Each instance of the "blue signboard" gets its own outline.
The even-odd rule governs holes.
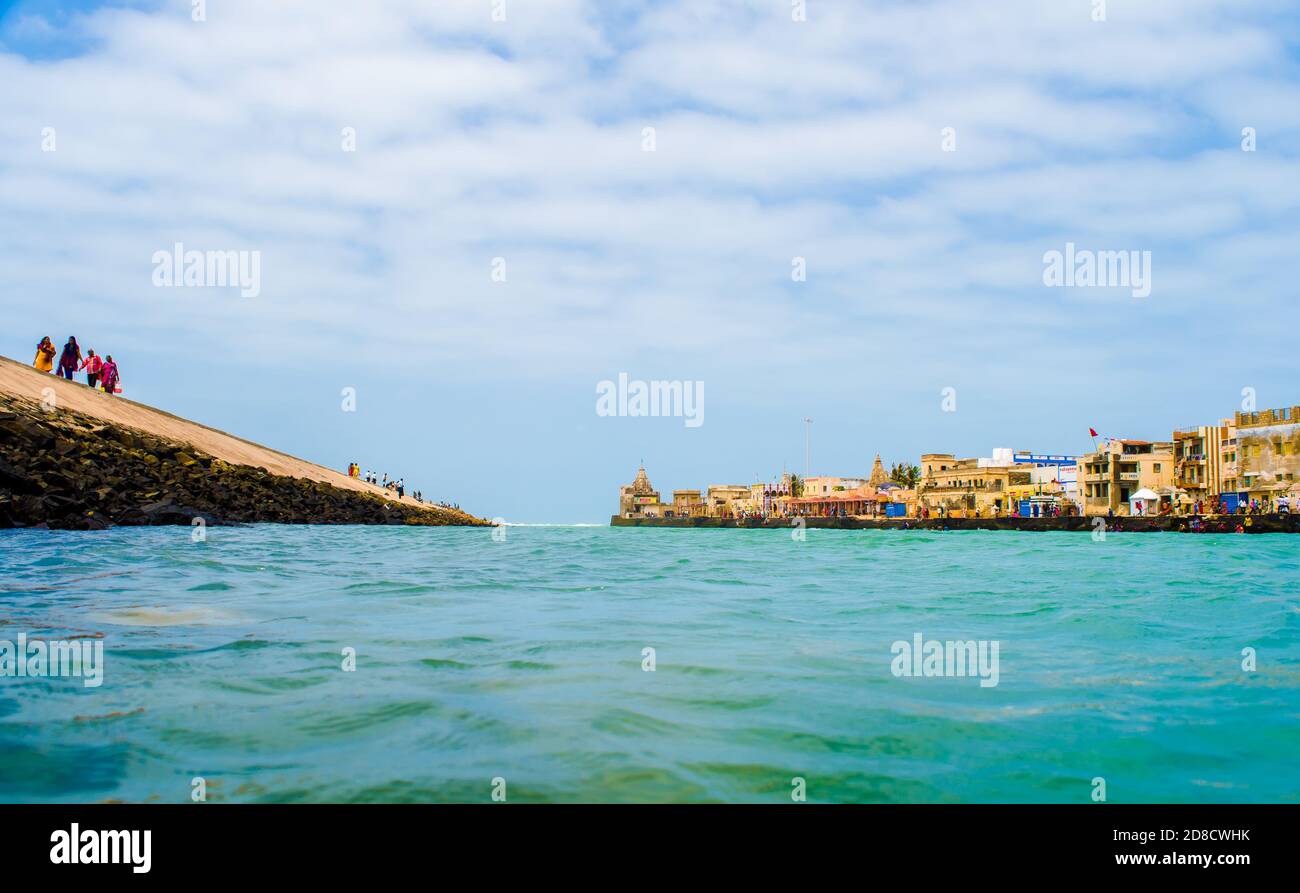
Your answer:
[[[1077,456],[1017,453],[1013,457],[1013,461],[1018,464],[1052,465],[1072,467],[1077,465]]]

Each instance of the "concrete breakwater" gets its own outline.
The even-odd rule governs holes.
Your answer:
[[[1000,518],[896,519],[873,519],[846,517],[803,517],[804,526],[811,529],[966,530],[1061,531],[1091,532],[1100,529],[1110,532],[1173,532],[1234,533],[1240,528],[1243,533],[1300,533],[1300,514],[1272,515],[1215,515],[1200,517],[1199,522],[1188,516],[1118,517],[1081,516],[1042,518],[1004,517]],[[641,527],[707,529],[794,529],[797,525],[790,519],[654,518],[627,518],[615,515],[611,519],[612,527]],[[1099,529],[1098,521],[1103,521],[1105,526]]]
[[[0,394],[0,528],[101,529],[119,525],[191,524],[198,517],[208,524],[259,522],[330,524],[478,525],[488,523],[456,510],[425,506],[307,478],[273,473],[265,468],[226,462],[191,445],[67,409],[47,411],[38,403],[17,396]]]

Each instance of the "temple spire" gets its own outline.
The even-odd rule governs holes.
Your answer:
[[[870,486],[878,488],[885,483],[889,482],[889,478],[884,468],[880,455],[878,453],[875,458],[874,462],[868,482]]]

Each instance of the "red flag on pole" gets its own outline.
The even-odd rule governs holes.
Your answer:
[[[1094,438],[1098,436],[1098,434],[1092,427],[1089,428],[1090,436]]]

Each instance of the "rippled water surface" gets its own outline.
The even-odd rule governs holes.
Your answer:
[[[1114,534],[1098,544],[1087,534],[810,530],[802,543],[785,531],[518,527],[498,543],[486,529],[255,526],[209,530],[207,543],[191,544],[189,529],[0,533],[0,639],[103,634],[106,665],[103,686],[88,689],[77,679],[0,678],[0,801],[188,800],[194,776],[207,779],[209,801],[486,801],[498,776],[513,801],[789,801],[793,777],[804,778],[809,801],[1089,801],[1093,777],[1105,777],[1109,801],[1300,801],[1300,537]],[[995,688],[971,678],[899,678],[891,674],[891,644],[920,633],[927,639],[998,640],[1001,675]],[[1257,649],[1257,671],[1241,669],[1245,647]],[[356,672],[341,670],[345,648],[356,649]],[[642,670],[646,647],[655,648],[656,671]]]

